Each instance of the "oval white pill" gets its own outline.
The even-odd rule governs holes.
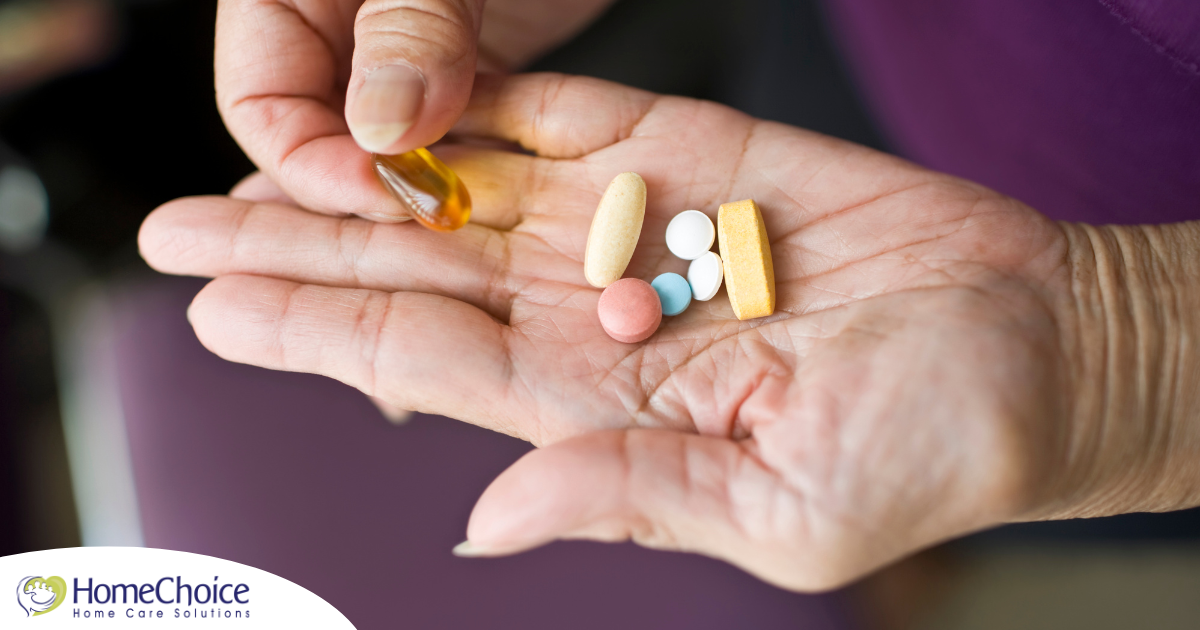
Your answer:
[[[697,210],[687,210],[675,216],[670,222],[666,230],[666,243],[669,249],[675,256],[687,260],[696,260],[711,249],[716,235],[715,227],[707,215]]]
[[[693,294],[693,298],[699,301],[706,301],[712,299],[718,291],[722,283],[723,277],[723,269],[721,257],[716,252],[707,252],[698,258],[692,261],[687,272],[687,278]]]

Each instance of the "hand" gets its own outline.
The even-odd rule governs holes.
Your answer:
[[[398,153],[435,142],[452,126],[467,103],[478,60],[483,68],[497,70],[521,64],[574,34],[609,4],[611,0],[494,0],[485,6],[484,0],[300,0],[221,0],[218,7],[215,65],[218,106],[232,135],[255,163],[288,194],[309,209],[332,214],[356,213],[380,220],[397,220],[407,215],[372,175],[368,152]]]
[[[1081,359],[1087,346],[1075,293],[1087,284],[1087,266],[1071,253],[1077,228],[1058,226],[1014,199],[865,148],[748,116],[712,103],[654,95],[591,79],[534,75],[481,81],[456,132],[518,142],[538,156],[447,145],[438,152],[467,182],[476,205],[471,224],[449,235],[416,226],[316,216],[289,205],[210,197],[178,200],[154,211],[139,235],[143,254],[152,266],[167,273],[219,276],[196,297],[188,315],[204,345],[227,359],[278,369],[326,374],[403,408],[453,416],[542,445],[493,482],[472,514],[465,555],[508,554],[559,538],[632,539],[647,546],[700,552],[728,560],[784,588],[830,588],[925,545],[1001,522],[1128,509],[1112,489],[1139,490],[1119,476],[1141,465],[1138,452],[1101,447],[1136,443],[1146,428],[1098,421],[1079,404],[1106,380]],[[773,317],[736,321],[724,293],[670,319],[646,343],[627,345],[608,339],[596,319],[598,292],[583,281],[582,256],[591,216],[606,184],[621,171],[638,171],[647,182],[649,203],[642,238],[626,276],[646,278],[687,267],[664,248],[664,227],[675,213],[694,207],[711,215],[725,201],[753,198],[761,205],[773,249],[779,303]]]
[[[296,205],[294,200],[289,197],[276,185],[260,172],[254,172],[239,182],[230,192],[230,197],[239,200],[263,203],[271,202],[279,204]],[[382,399],[374,396],[367,397],[388,421],[394,424],[404,424],[411,419],[413,412],[394,406]]]

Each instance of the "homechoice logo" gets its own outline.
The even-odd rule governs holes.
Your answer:
[[[88,619],[165,619],[249,619],[251,615],[250,604],[250,586],[244,583],[223,582],[215,575],[211,584],[206,581],[192,583],[179,576],[167,576],[152,582],[140,583],[113,583],[98,581],[94,577],[72,578],[71,595],[72,617]],[[18,587],[18,602],[29,616],[41,615],[53,610],[61,604],[67,591],[65,580],[60,577],[42,578],[37,576],[25,578]]]
[[[262,630],[317,628],[324,630],[355,630],[347,618],[325,600],[301,586],[269,572],[232,561],[186,552],[149,548],[115,547],[82,547],[39,551],[0,557],[0,630],[38,629],[43,630],[77,630],[100,627],[116,629],[138,625],[154,630],[190,630],[200,627],[217,629]],[[17,606],[12,600],[15,585]]]
[[[65,598],[66,586],[63,578],[56,576],[45,578],[38,576],[30,576],[22,579],[18,584],[17,591],[18,603],[29,617],[43,615],[57,608]]]

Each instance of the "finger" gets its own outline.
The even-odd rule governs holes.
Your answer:
[[[268,202],[291,205],[295,205],[295,202],[261,171],[255,171],[241,180],[230,190],[229,197],[236,199],[258,202]]]
[[[372,172],[370,157],[351,139],[342,111],[350,57],[353,49],[352,29],[357,3],[334,1],[285,2],[273,0],[221,0],[218,6],[215,58],[217,102],[227,127],[249,157],[294,200],[307,209],[332,214],[355,213],[387,220],[405,215],[404,208],[387,193]]]
[[[188,310],[188,317],[203,345],[224,359],[273,369],[320,374],[334,378],[400,408],[455,417],[516,434],[509,425],[499,421],[508,393],[507,327],[467,304],[436,295],[405,292],[395,293],[322,287],[263,277],[234,275],[215,279],[199,293]]]
[[[445,144],[434,149],[438,156],[451,167],[468,186],[472,205],[470,222],[503,230],[510,229],[522,220],[529,208],[552,207],[563,202],[563,187],[570,191],[570,187],[561,185],[578,181],[578,173],[560,165],[551,166],[549,162],[510,151],[486,149],[466,144]],[[231,198],[255,202],[266,202],[300,206],[263,172],[257,171],[243,178],[229,193]]]
[[[489,67],[503,69],[519,68],[557,45],[568,41],[612,4],[614,0],[573,0],[566,2],[559,0],[491,0],[486,4],[479,40],[481,70]]]
[[[797,497],[740,442],[668,431],[639,429],[587,434],[531,452],[496,479],[477,502],[469,521],[467,546],[456,551],[462,555],[500,555],[527,549],[559,538],[619,541],[630,539],[647,547],[697,552],[730,561],[777,585],[804,590],[832,587],[830,577],[797,561],[805,557],[795,542],[805,537],[805,521]]]
[[[505,235],[483,227],[470,225],[451,234],[435,233],[414,223],[384,224],[351,217],[336,218],[313,215],[295,207],[273,203],[257,203],[218,196],[177,199],[157,209],[145,220],[139,234],[139,247],[147,263],[165,273],[211,277],[233,274],[256,274],[327,286],[394,291],[420,291],[457,299],[479,307],[506,321],[513,293],[506,268]]]
[[[405,424],[414,416],[413,412],[393,405],[380,398],[373,396],[367,396],[371,401],[379,410],[390,423],[398,425]]]
[[[494,137],[515,142],[541,156],[559,158],[576,158],[628,138],[660,98],[651,93],[598,79],[547,73],[506,76],[479,75],[470,103],[455,128],[456,133]]]
[[[445,144],[436,146],[435,152],[459,177],[468,189],[472,205],[470,222],[502,230],[512,229],[536,208],[543,208],[563,201],[564,188],[560,185],[574,175],[548,161],[506,150],[487,149],[465,144]]]
[[[448,131],[465,107],[470,96],[476,64],[476,55],[483,0],[366,0],[358,13],[354,28],[355,44],[345,115],[354,138],[363,149],[377,153],[394,154],[433,143]]]

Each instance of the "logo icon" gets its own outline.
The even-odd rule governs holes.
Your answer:
[[[18,583],[17,594],[19,604],[29,617],[45,614],[57,608],[65,598],[67,587],[64,579],[57,576],[45,578],[38,576],[31,576],[23,579]]]

